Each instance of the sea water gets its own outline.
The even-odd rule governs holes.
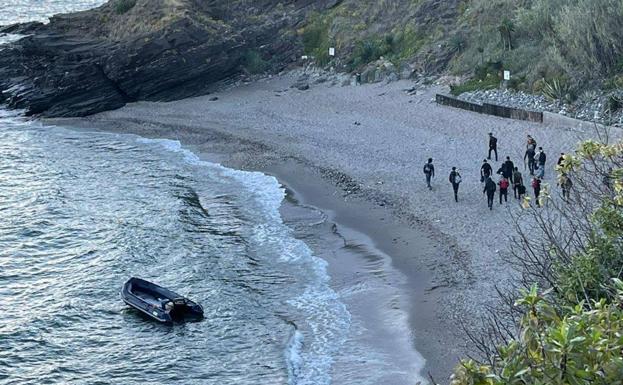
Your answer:
[[[84,132],[43,125],[0,107],[0,328],[0,384],[376,384],[386,378],[401,379],[389,383],[415,383],[423,360],[410,356],[408,331],[382,335],[389,348],[381,352],[365,341],[375,335],[375,327],[353,317],[346,303],[359,295],[373,304],[373,293],[382,292],[369,280],[341,285],[338,293],[330,281],[325,260],[318,258],[303,240],[313,226],[327,219],[313,208],[285,223],[280,212],[286,192],[275,178],[259,173],[233,170],[201,160],[176,141],[147,139],[132,135]],[[168,326],[146,319],[120,301],[120,287],[131,275],[154,281],[204,305],[205,321]],[[34,20],[45,21],[48,15],[97,6],[103,1],[72,1],[0,0],[0,25]],[[406,324],[404,313],[393,304],[387,314],[379,312],[379,325],[390,314],[393,323]]]

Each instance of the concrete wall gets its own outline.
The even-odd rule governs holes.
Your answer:
[[[501,117],[534,122],[543,123],[543,113],[496,105],[487,103],[479,104],[465,101],[445,95],[437,94],[436,96],[436,100],[438,104],[444,105],[480,113]]]
[[[604,129],[606,127],[604,125],[586,121],[580,120],[555,113],[549,112],[543,112],[543,124],[550,127],[566,128],[585,131],[594,129],[596,126],[600,129]]]

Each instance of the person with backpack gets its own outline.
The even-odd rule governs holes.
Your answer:
[[[523,186],[523,180],[521,172],[519,171],[517,167],[514,167],[513,172],[513,177],[512,181],[513,187],[514,196],[516,199],[520,199],[521,195],[522,194],[518,194],[520,185],[521,186]],[[524,188],[524,194],[525,192],[525,186]]]
[[[495,193],[497,188],[495,183],[490,176],[486,178],[483,193],[484,195],[486,192],[487,198],[487,203],[490,210],[492,210]]]
[[[497,143],[497,138],[492,135],[494,134],[490,133],[489,134],[489,144],[488,159],[491,160],[491,152],[493,151],[495,155],[495,159],[497,163],[498,160]]]
[[[487,159],[484,159],[481,168],[480,172],[481,174],[481,182],[483,182],[489,177],[492,175],[492,169],[491,165],[487,162]]]
[[[535,165],[536,164],[535,157],[535,153],[536,155],[534,148],[533,148],[529,146],[526,150],[524,157],[524,165],[527,161],[528,168],[530,175],[534,175]]]
[[[537,206],[541,206],[539,204],[539,197],[541,189],[541,181],[538,177],[534,177],[532,181],[532,186],[534,194],[535,199]]]
[[[498,183],[498,184],[500,188],[499,193],[499,200],[501,205],[502,203],[502,197],[504,197],[504,200],[507,204],[508,189],[510,185],[510,184],[509,180],[505,177],[503,175]]]
[[[435,174],[435,172],[432,158],[429,158],[427,163],[424,165],[423,169],[424,175],[425,173],[427,186],[431,191],[432,189],[431,182],[431,178],[433,178]]]
[[[511,158],[507,156],[505,161],[502,166],[502,175],[506,178],[512,183],[513,179],[513,177],[514,163],[509,159]]]
[[[456,167],[452,167],[452,171],[450,173],[449,177],[449,181],[452,185],[454,194],[455,202],[458,202],[458,194],[459,186],[462,180],[461,176]]]

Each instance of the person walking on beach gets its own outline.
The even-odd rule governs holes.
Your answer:
[[[489,144],[488,159],[491,160],[491,152],[493,151],[495,155],[495,159],[496,163],[498,161],[497,142],[497,138],[492,135],[494,134],[490,133],[489,134]]]
[[[426,164],[424,165],[423,169],[424,175],[425,173],[427,186],[431,191],[432,189],[431,182],[431,178],[435,177],[435,172],[432,158],[429,158]]]
[[[512,183],[513,179],[514,163],[509,159],[511,158],[507,156],[505,161],[502,166],[502,175],[506,178]]]
[[[536,150],[537,141],[530,135],[527,135],[527,141],[526,148],[527,150],[531,148],[532,150]]]
[[[457,167],[452,167],[452,171],[450,173],[449,177],[449,181],[452,185],[453,190],[454,194],[455,202],[458,202],[458,194],[459,186],[462,180],[460,174],[456,168]]]
[[[480,174],[481,172],[481,182],[485,182],[486,179],[492,175],[492,169],[491,165],[487,162],[487,159],[484,159],[482,164]]]
[[[535,156],[535,160],[537,161],[539,169],[543,169],[542,171],[543,175],[540,177],[542,178],[544,177],[544,170],[547,157],[542,147],[539,147],[538,151]]]
[[[519,190],[520,187],[523,186],[523,180],[521,172],[519,171],[517,167],[514,167],[513,173],[513,177],[512,181],[513,187],[514,196],[517,200],[521,198],[521,194],[518,194]],[[524,188],[524,194],[525,192],[525,186]]]
[[[530,175],[534,175],[535,165],[536,161],[535,160],[535,149],[529,146],[526,150],[524,157],[524,165],[527,161],[528,168]]]
[[[539,204],[539,197],[541,190],[541,181],[538,177],[534,177],[532,181],[532,186],[534,194],[535,199],[537,206],[541,206]]]
[[[496,185],[494,181],[493,181],[491,177],[487,177],[485,181],[485,185],[483,190],[483,194],[486,194],[487,198],[487,203],[490,210],[492,210],[494,198],[496,190]]]
[[[508,189],[510,185],[509,181],[506,177],[502,176],[498,184],[500,188],[499,194],[499,198],[500,206],[502,203],[502,197],[504,197],[504,200],[507,204]]]
[[[562,191],[562,196],[564,201],[568,203],[570,196],[570,192],[573,184],[571,180],[567,174],[566,173],[562,173],[562,174],[559,181],[559,186],[561,187]]]
[[[537,165],[535,169],[534,174],[537,178],[542,179],[544,178],[544,173],[545,167],[543,166]]]

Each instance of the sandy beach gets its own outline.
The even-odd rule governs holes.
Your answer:
[[[407,278],[396,286],[408,301],[409,319],[412,335],[406,336],[427,361],[422,374],[429,372],[440,382],[444,383],[452,368],[466,351],[462,324],[476,323],[485,306],[495,301],[495,286],[505,284],[514,275],[504,258],[508,250],[508,237],[512,231],[507,219],[512,211],[521,209],[511,192],[508,203],[500,205],[496,199],[493,210],[488,210],[478,171],[487,152],[488,132],[498,137],[499,162],[493,162],[494,172],[508,155],[522,171],[527,185],[529,176],[523,164],[526,135],[531,134],[548,155],[545,180],[557,194],[554,166],[561,152],[572,152],[579,140],[593,136],[593,132],[584,132],[480,115],[437,105],[434,101],[435,93],[445,90],[440,86],[423,87],[410,96],[404,91],[414,85],[408,81],[360,86],[313,84],[310,90],[302,91],[290,87],[297,79],[292,75],[285,75],[227,89],[208,96],[167,103],[136,103],[117,110],[79,119],[48,120],[52,124],[135,134],[147,137],[177,139],[207,159],[233,168],[261,171],[275,176],[292,190],[296,199],[330,213],[331,222],[365,235],[366,241],[391,258],[391,266]],[[448,175],[452,166],[459,168],[463,178],[458,203],[454,202]],[[433,157],[436,170],[432,192],[426,188],[422,167],[428,157]],[[332,277],[352,274],[345,262],[324,256],[329,262]]]

